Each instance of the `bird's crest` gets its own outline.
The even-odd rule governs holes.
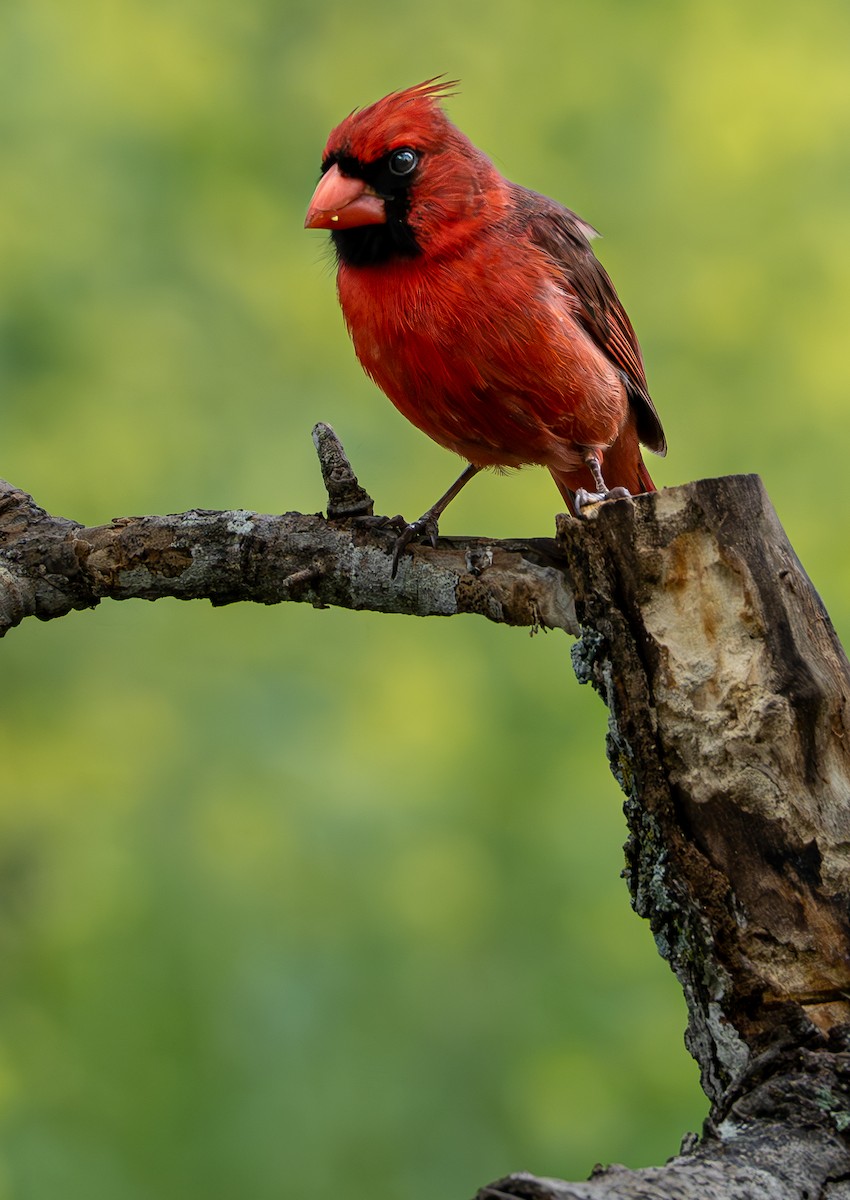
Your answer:
[[[414,86],[393,92],[365,108],[356,109],[331,132],[324,154],[325,159],[332,155],[347,154],[364,163],[373,162],[395,146],[408,145],[424,150],[439,143],[450,123],[440,102],[456,93],[457,82],[437,76]]]

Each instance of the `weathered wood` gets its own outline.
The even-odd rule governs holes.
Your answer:
[[[47,621],[76,609],[94,608],[103,599],[209,599],[215,606],[244,601],[273,605],[286,601],[423,616],[475,613],[502,624],[577,630],[565,563],[553,539],[520,540],[442,539],[437,551],[416,547],[402,560],[396,581],[390,579],[395,530],[348,520],[331,522],[318,515],[193,510],[178,515],[117,518],[107,525],[91,527],[45,513],[26,493],[0,480],[0,637],[30,615]]]
[[[592,680],[612,711],[608,757],[624,789],[631,836],[627,850],[629,882],[636,910],[649,919],[657,942],[685,988],[690,1016],[688,1045],[702,1067],[704,1088],[722,1115],[725,1098],[737,1090],[754,1056],[784,1041],[799,1042],[801,1031],[827,1033],[850,1022],[850,730],[848,722],[850,667],[822,603],[789,544],[757,476],[707,480],[627,504],[605,505],[586,530],[564,522],[561,541],[570,564],[583,636],[572,652],[580,677]]]
[[[631,1170],[620,1165],[596,1168],[588,1181],[571,1183],[554,1179],[542,1179],[520,1172],[480,1189],[475,1200],[675,1200],[805,1200],[848,1200],[841,1181],[846,1172],[847,1150],[840,1136],[823,1128],[799,1129],[790,1138],[784,1122],[764,1122],[741,1131],[739,1138],[711,1138],[673,1158],[662,1167]]]

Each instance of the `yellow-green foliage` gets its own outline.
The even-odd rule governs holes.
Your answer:
[[[661,1161],[704,1113],[695,1070],[680,1043],[685,1019],[677,987],[619,881],[625,828],[604,753],[605,711],[571,674],[567,639],[490,627],[480,620],[418,621],[325,611],[129,603],[17,630],[1,645],[4,697],[0,738],[0,1200],[274,1200],[280,1197],[419,1200],[462,1195],[511,1168],[581,1176],[598,1160]],[[323,0],[10,0],[0,7],[0,472],[54,511],[85,521],[195,507],[318,510],[324,501],[309,434],[317,419],[334,423],[380,511],[418,515],[453,477],[457,463],[407,425],[359,372],[341,325],[324,238],[300,228],[328,129],[354,106],[442,71],[464,81],[451,115],[508,175],[566,201],[607,235],[598,246],[638,329],[672,450],[650,466],[660,484],[713,474],[759,471],[841,632],[850,629],[847,327],[850,297],[850,10],[845,3],[517,0],[331,3]],[[559,501],[542,471],[477,481],[448,513],[445,532],[547,535]]]

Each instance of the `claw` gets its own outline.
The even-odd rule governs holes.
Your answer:
[[[584,488],[580,488],[576,490],[574,497],[574,505],[577,516],[581,517],[586,506],[602,502],[605,498],[604,493],[594,492],[589,492]]]
[[[432,548],[436,549],[438,534],[438,520],[431,509],[416,521],[406,525],[396,541],[393,552],[391,579],[396,577],[402,554],[413,541],[424,536]]]
[[[437,549],[438,521],[447,506],[470,480],[482,469],[470,462],[461,474],[439,500],[418,520],[403,528],[394,548],[391,575],[394,580],[397,573],[401,556],[410,542],[424,534],[433,549]]]
[[[617,487],[612,489],[598,492],[588,492],[585,488],[580,488],[575,492],[574,503],[576,513],[579,517],[583,516],[583,509],[587,506],[608,501],[631,498],[631,493],[624,487]]]

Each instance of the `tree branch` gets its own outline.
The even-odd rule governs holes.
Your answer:
[[[330,518],[292,513],[276,516],[240,510],[221,512],[195,509],[178,515],[115,518],[107,525],[91,527],[46,513],[24,492],[0,480],[0,637],[30,615],[47,621],[76,609],[94,608],[102,599],[207,599],[217,606],[244,600],[272,605],[286,601],[423,616],[475,613],[504,624],[578,631],[564,557],[554,539],[490,540],[479,538],[442,538],[436,550],[416,546],[402,560],[396,581],[390,578],[392,550],[397,533],[388,519],[371,517],[372,502],[353,475],[341,447],[329,426],[317,426],[314,435],[329,496]]]

